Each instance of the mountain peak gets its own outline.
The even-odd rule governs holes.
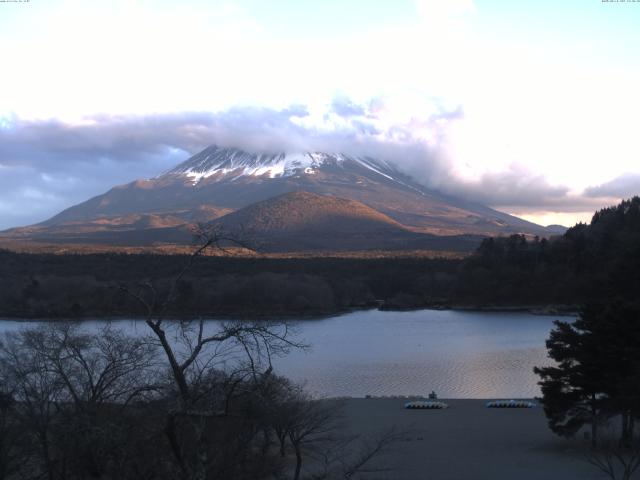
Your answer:
[[[185,225],[194,222],[213,221],[226,215],[228,222],[249,214],[252,224],[261,225],[260,216],[288,232],[293,223],[287,215],[308,220],[316,232],[321,224],[329,233],[339,224],[347,228],[352,214],[358,213],[358,225],[364,229],[363,219],[367,217],[367,226],[381,227],[394,238],[404,237],[410,245],[413,237],[407,233],[438,235],[525,233],[542,236],[555,235],[554,229],[547,229],[482,205],[443,195],[426,187],[386,162],[369,157],[327,152],[250,152],[234,148],[224,148],[212,145],[171,170],[155,178],[114,187],[107,192],[68,209],[36,227],[11,232],[12,238],[83,242],[119,238],[122,243],[127,239],[169,238],[165,228],[180,229],[180,221]],[[364,245],[369,245],[367,233],[359,236]],[[265,204],[259,203],[273,198],[279,199]],[[355,249],[356,243],[349,243]]]
[[[333,166],[342,166],[346,163],[354,163],[364,167],[389,179],[393,179],[395,169],[385,162],[365,157],[356,157],[338,153],[314,152],[284,153],[270,153],[266,152],[252,153],[234,148],[225,148],[212,145],[167,172],[162,176],[187,176],[195,186],[205,179],[217,180],[244,177],[279,178],[303,174],[308,175],[313,175],[323,168]]]

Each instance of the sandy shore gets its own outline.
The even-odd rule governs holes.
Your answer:
[[[352,433],[367,435],[394,427],[407,432],[388,454],[378,459],[377,464],[394,469],[390,472],[369,474],[360,478],[374,479],[449,480],[473,479],[502,480],[585,480],[606,478],[584,460],[587,442],[583,440],[565,440],[556,436],[548,429],[543,409],[487,409],[484,400],[444,400],[451,408],[444,410],[407,410],[403,408],[405,399],[349,399],[345,401],[345,423]]]

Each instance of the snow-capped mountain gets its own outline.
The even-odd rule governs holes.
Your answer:
[[[165,173],[164,175],[181,175],[190,178],[195,186],[203,179],[221,180],[229,178],[237,178],[249,176],[275,178],[289,177],[303,174],[308,175],[316,174],[320,170],[329,167],[341,167],[345,168],[345,164],[356,164],[366,168],[386,178],[393,180],[393,176],[400,174],[392,166],[385,162],[367,157],[358,157],[341,154],[332,154],[320,152],[288,153],[269,154],[265,153],[249,153],[241,150],[211,146],[181,164]]]
[[[428,189],[386,162],[378,159],[324,152],[278,153],[250,153],[239,149],[210,146],[172,169],[152,179],[141,180],[115,187],[107,192],[68,209],[40,224],[6,232],[5,237],[46,241],[121,243],[175,242],[184,237],[175,232],[190,224],[211,221],[263,201],[294,192],[309,192],[312,196],[287,197],[287,202],[277,202],[273,205],[292,205],[292,199],[306,198],[304,208],[322,210],[325,218],[338,203],[324,202],[318,195],[345,199],[374,210],[413,234],[434,235],[487,235],[523,233],[545,236],[553,233],[537,225],[479,204],[444,195]],[[278,221],[283,225],[287,222],[287,212],[282,211]],[[363,249],[377,247],[368,245],[363,231]],[[300,207],[288,213],[300,215]],[[331,224],[323,221],[322,228],[329,229]],[[253,214],[268,211],[263,209],[252,210]],[[242,214],[229,218],[244,218]]]

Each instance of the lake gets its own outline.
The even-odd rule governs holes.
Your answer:
[[[545,341],[556,317],[510,312],[478,312],[443,310],[427,310],[399,312],[368,310],[328,318],[291,322],[296,326],[297,338],[312,346],[308,352],[296,351],[285,357],[273,360],[276,371],[300,382],[305,382],[307,389],[318,396],[379,396],[427,394],[433,390],[442,398],[529,398],[541,394],[532,370],[534,366],[548,365],[551,361],[546,357]],[[131,332],[146,332],[144,323],[137,321],[121,320],[113,323]],[[0,332],[15,330],[30,325],[23,322],[0,320]],[[82,323],[88,329],[98,328],[102,321],[91,320]],[[210,320],[207,327],[215,328],[217,321]]]

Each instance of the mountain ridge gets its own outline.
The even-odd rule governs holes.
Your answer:
[[[387,162],[369,157],[323,152],[288,153],[250,153],[239,149],[219,147],[212,145],[174,167],[155,177],[117,186],[102,194],[67,209],[39,224],[7,231],[3,235],[27,240],[80,241],[82,236],[91,236],[91,232],[109,232],[116,235],[123,231],[146,231],[150,234],[121,234],[158,242],[164,241],[160,235],[154,240],[151,232],[161,233],[197,222],[211,222],[256,203],[290,193],[299,192],[345,199],[364,205],[414,233],[445,236],[470,235],[485,236],[518,233],[546,236],[557,232],[479,204],[443,194],[425,187]],[[98,236],[109,237],[106,233]]]

